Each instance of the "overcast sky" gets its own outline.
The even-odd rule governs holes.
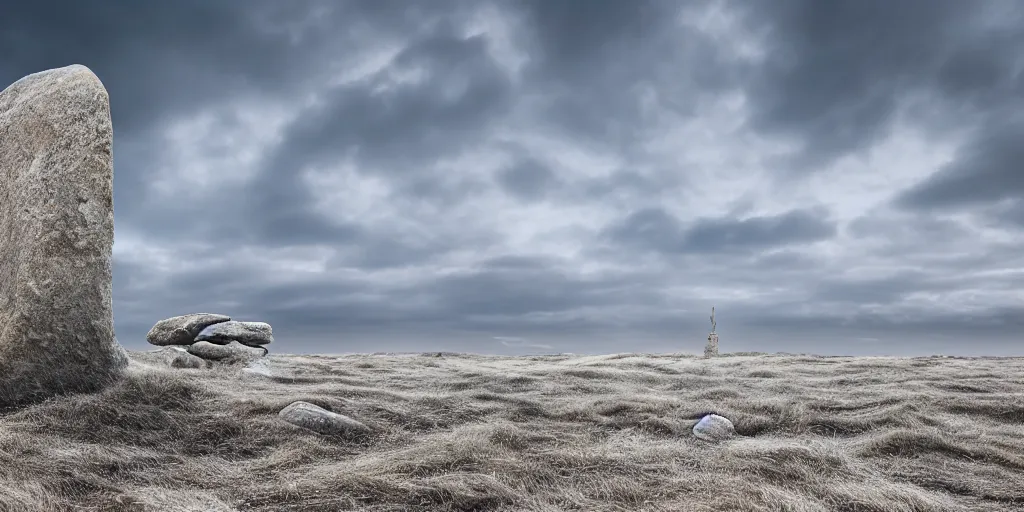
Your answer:
[[[703,351],[715,305],[722,350],[865,355],[1022,355],[1024,345],[1024,4],[975,0],[675,2],[669,1],[303,1],[297,0],[37,1],[6,3],[0,12],[0,88],[30,73],[77,63],[91,67],[110,92],[115,135],[114,313],[118,340],[129,349],[146,349],[145,332],[162,317],[209,311],[273,324],[277,354],[440,350],[503,354]]]

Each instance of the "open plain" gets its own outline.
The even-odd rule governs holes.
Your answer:
[[[130,353],[132,361],[125,379],[100,393],[63,396],[0,414],[0,510],[247,511],[785,511],[789,512],[1014,511],[1024,510],[1024,358],[953,358],[827,357],[804,355],[728,354],[708,359],[682,354],[549,355],[509,357],[443,353],[423,354],[271,355],[246,372],[240,363],[193,370],[168,367],[166,349]],[[370,434],[324,436],[281,421],[277,412],[299,399],[357,419],[371,428]],[[691,427],[708,412],[732,419],[738,435],[718,443],[695,439]]]

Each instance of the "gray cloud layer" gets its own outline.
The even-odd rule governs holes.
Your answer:
[[[122,344],[143,349],[143,335],[160,317],[205,310],[273,323],[281,352],[444,350],[503,353],[702,350],[711,305],[717,306],[723,349],[858,354],[1019,353],[1024,295],[1024,153],[1019,142],[1024,134],[1024,12],[1017,2],[955,0],[727,2],[592,1],[586,3],[542,1],[186,1],[174,2],[35,2],[6,7],[0,21],[0,84],[36,71],[81,62],[96,71],[111,93],[115,131],[115,321]]]

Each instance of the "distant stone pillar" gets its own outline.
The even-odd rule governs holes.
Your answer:
[[[719,355],[718,348],[719,341],[717,333],[710,333],[708,337],[708,342],[705,348],[704,353],[705,357],[714,357]]]
[[[708,341],[704,353],[705,357],[713,357],[718,355],[718,336],[715,331],[717,326],[715,315],[715,309],[713,306],[710,319],[712,324],[712,328],[708,337]]]

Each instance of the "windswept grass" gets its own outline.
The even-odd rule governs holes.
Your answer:
[[[240,365],[200,370],[169,369],[163,352],[132,352],[133,364],[126,379],[101,393],[61,397],[0,414],[0,511],[529,511],[778,511],[783,512],[1024,511],[1024,358],[868,358],[746,354],[705,360],[691,355],[643,355],[499,357],[455,354],[312,356],[269,356],[272,378],[242,374]],[[371,435],[325,437],[285,423],[276,414],[294,400],[304,400],[360,420],[372,428]],[[732,419],[741,437],[717,444],[695,440],[689,429],[705,414],[714,412]]]

